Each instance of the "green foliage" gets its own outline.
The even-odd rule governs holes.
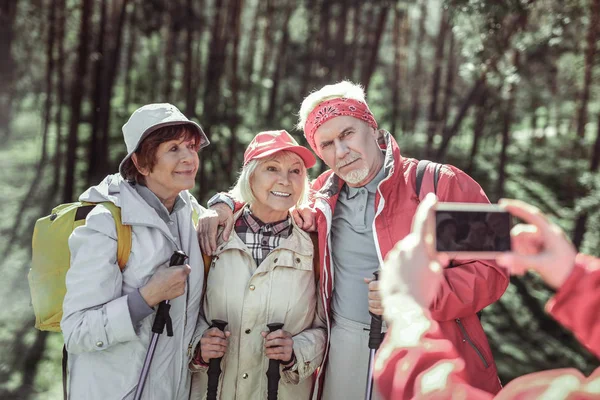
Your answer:
[[[449,54],[449,31],[444,45],[437,115],[445,98],[446,76],[451,56],[455,63],[446,128],[452,125],[476,80],[485,77],[485,121],[476,156],[471,160],[476,110],[482,99],[473,102],[442,160],[467,170],[493,201],[498,200],[497,183],[504,173],[504,195],[535,204],[571,236],[579,214],[587,213],[587,230],[580,250],[600,256],[600,175],[589,171],[600,109],[600,63],[594,67],[585,138],[575,138],[586,64],[586,36],[590,21],[588,0],[507,1],[475,0],[426,1],[425,37],[419,38],[421,1],[386,1],[358,2],[306,0],[294,4],[289,25],[283,26],[288,2],[243,1],[235,72],[233,55],[235,30],[231,23],[230,4],[217,8],[218,2],[192,2],[192,8],[182,7],[185,2],[131,0],[111,104],[107,174],[115,170],[125,151],[120,128],[135,109],[145,103],[169,101],[184,109],[187,85],[193,85],[196,101],[191,116],[205,126],[212,144],[201,153],[205,177],[194,190],[201,201],[233,185],[247,144],[259,130],[284,128],[305,143],[301,133],[294,129],[300,102],[312,90],[341,79],[361,80],[375,50],[375,70],[369,78],[367,100],[381,127],[388,130],[396,122],[395,134],[404,155],[418,158],[431,157],[426,149],[439,23],[445,6],[455,41],[455,54]],[[19,2],[12,53],[15,63],[15,82],[11,136],[0,146],[0,200],[2,207],[0,252],[10,237],[16,240],[0,266],[4,278],[0,286],[7,307],[0,310],[0,347],[10,350],[0,353],[0,397],[60,398],[60,335],[50,335],[32,387],[23,387],[25,364],[35,337],[26,281],[32,223],[58,201],[56,187],[52,187],[56,126],[50,126],[48,141],[49,160],[43,172],[36,171],[42,140],[42,111],[48,95],[45,80],[49,1]],[[552,293],[536,277],[527,277],[513,282],[500,302],[485,309],[483,320],[504,383],[523,373],[568,365],[589,372],[597,363],[573,338],[539,311]],[[92,67],[106,56],[95,53],[99,32],[99,2],[94,2],[88,74],[78,88],[75,67],[80,34],[81,0],[66,0],[65,56],[61,63],[66,75],[64,103],[57,105],[57,92],[51,93],[53,119],[59,106],[63,107],[61,137],[67,136],[71,90],[83,90],[82,116],[79,122],[75,194],[86,189],[94,105],[91,95],[95,86]],[[510,96],[514,99],[506,169],[499,171],[502,135]],[[185,83],[187,18],[192,20],[193,77]],[[408,28],[395,38],[395,7],[406,11]],[[42,178],[23,214],[17,214],[31,183],[40,172]],[[115,43],[113,7],[121,2],[108,0],[110,19],[107,31],[107,48]],[[376,18],[388,6],[380,47],[373,45],[377,30]],[[206,94],[210,81],[209,69],[221,60],[215,92]],[[277,86],[274,117],[266,117],[272,89]],[[213,28],[220,11],[227,11],[220,31],[213,38]],[[132,63],[125,72],[126,52],[134,43]],[[282,57],[279,44],[289,27],[289,40]],[[166,75],[171,74],[171,98],[165,98]],[[396,65],[395,39],[401,39],[400,58]],[[442,143],[441,135],[433,137],[434,150]],[[310,172],[313,178],[323,167],[319,164]],[[346,14],[344,35],[337,34]],[[267,14],[267,3],[273,7],[271,19]],[[417,57],[422,57],[421,69],[417,70]],[[393,104],[394,94],[399,94],[399,104]],[[401,81],[395,81],[397,67]],[[222,48],[213,47],[222,40]]]

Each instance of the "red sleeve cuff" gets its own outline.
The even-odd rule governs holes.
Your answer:
[[[578,261],[571,272],[569,276],[558,290],[555,296],[548,301],[546,305],[546,311],[551,314],[556,315],[558,312],[562,304],[567,303],[564,300],[573,295],[573,291],[578,284],[582,276],[586,273],[585,266]]]
[[[198,347],[192,362],[194,365],[199,366],[208,367],[209,365],[209,364],[204,362],[201,356],[201,354],[200,347]]]

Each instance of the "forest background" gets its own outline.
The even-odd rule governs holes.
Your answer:
[[[420,0],[408,1],[314,0],[0,0],[0,273],[0,399],[61,399],[61,335],[35,331],[27,283],[33,226],[37,218],[48,214],[55,204],[73,201],[84,189],[115,170],[125,151],[120,128],[138,106],[153,102],[171,102],[203,126],[213,144],[201,153],[201,165],[194,194],[204,203],[215,191],[227,190],[236,178],[246,144],[260,130],[284,128],[305,144],[302,133],[293,129],[302,98],[320,86],[347,78],[364,86],[370,106],[381,126],[395,134],[404,155],[454,164],[474,176],[494,202],[502,197],[518,198],[537,205],[564,229],[581,251],[600,256],[600,65],[600,0]],[[502,299],[484,311],[482,321],[489,338],[503,384],[522,374],[551,368],[574,367],[588,373],[598,366],[598,360],[585,351],[572,336],[545,314],[542,306],[553,293],[536,277],[514,278]],[[323,167],[320,163],[311,173],[314,178]]]

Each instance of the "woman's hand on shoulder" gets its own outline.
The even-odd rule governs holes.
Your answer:
[[[218,227],[223,225],[223,238],[226,242],[228,240],[234,225],[233,212],[226,204],[221,203],[217,203],[201,215],[200,214],[197,229],[198,240],[203,253],[210,256],[214,254],[217,248]]]

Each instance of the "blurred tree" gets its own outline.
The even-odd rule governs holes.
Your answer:
[[[13,27],[17,10],[18,0],[0,0],[0,61],[0,82],[3,82],[0,86],[0,137],[7,139],[10,133],[9,125],[11,117],[11,113],[13,96],[13,65],[14,63],[12,47],[14,34]]]
[[[434,137],[439,128],[440,118],[438,111],[438,101],[440,92],[442,68],[446,38],[448,35],[448,14],[447,10],[444,10],[441,16],[439,29],[437,38],[434,58],[433,63],[433,69],[431,91],[431,95],[428,116],[426,152],[428,158],[431,155]]]
[[[62,202],[69,202],[73,200],[73,196],[75,180],[75,168],[78,144],[78,131],[81,115],[82,102],[84,95],[84,82],[87,74],[88,64],[90,29],[90,22],[92,11],[92,0],[81,0],[82,11],[80,20],[81,20],[79,32],[79,42],[77,54],[77,65],[72,84],[70,119],[67,146],[67,151],[65,161],[65,179],[63,189]]]
[[[577,136],[583,139],[585,132],[585,128],[587,120],[588,108],[592,78],[592,71],[597,50],[600,25],[600,0],[590,0],[590,5],[589,22],[586,47],[585,61],[584,84],[579,103],[577,122]],[[578,216],[573,235],[573,243],[579,249],[585,234],[588,214],[584,211]],[[597,154],[596,153],[597,145],[591,159],[590,172],[597,172],[598,168]]]
[[[588,107],[592,78],[592,74],[598,43],[597,45],[600,27],[600,0],[589,0],[589,24],[586,45],[584,79],[579,106],[577,120],[577,133],[578,137],[583,138],[585,133],[585,127],[587,120]]]
[[[63,107],[65,103],[65,66],[66,62],[65,49],[65,33],[66,7],[65,0],[57,0],[56,9],[57,16],[56,21],[56,40],[58,47],[57,70],[57,94],[55,122],[56,130],[54,148],[54,170],[52,188],[52,194],[50,198],[54,199],[60,188],[60,180],[62,163],[63,145],[63,137],[62,133],[63,123]]]
[[[414,47],[415,55],[415,66],[413,72],[411,97],[412,103],[409,124],[407,128],[409,132],[414,133],[417,125],[417,121],[420,114],[420,108],[421,96],[419,95],[423,88],[422,86],[423,64],[423,49],[427,39],[426,25],[428,0],[421,0],[418,30],[418,34],[416,38],[416,43]]]

